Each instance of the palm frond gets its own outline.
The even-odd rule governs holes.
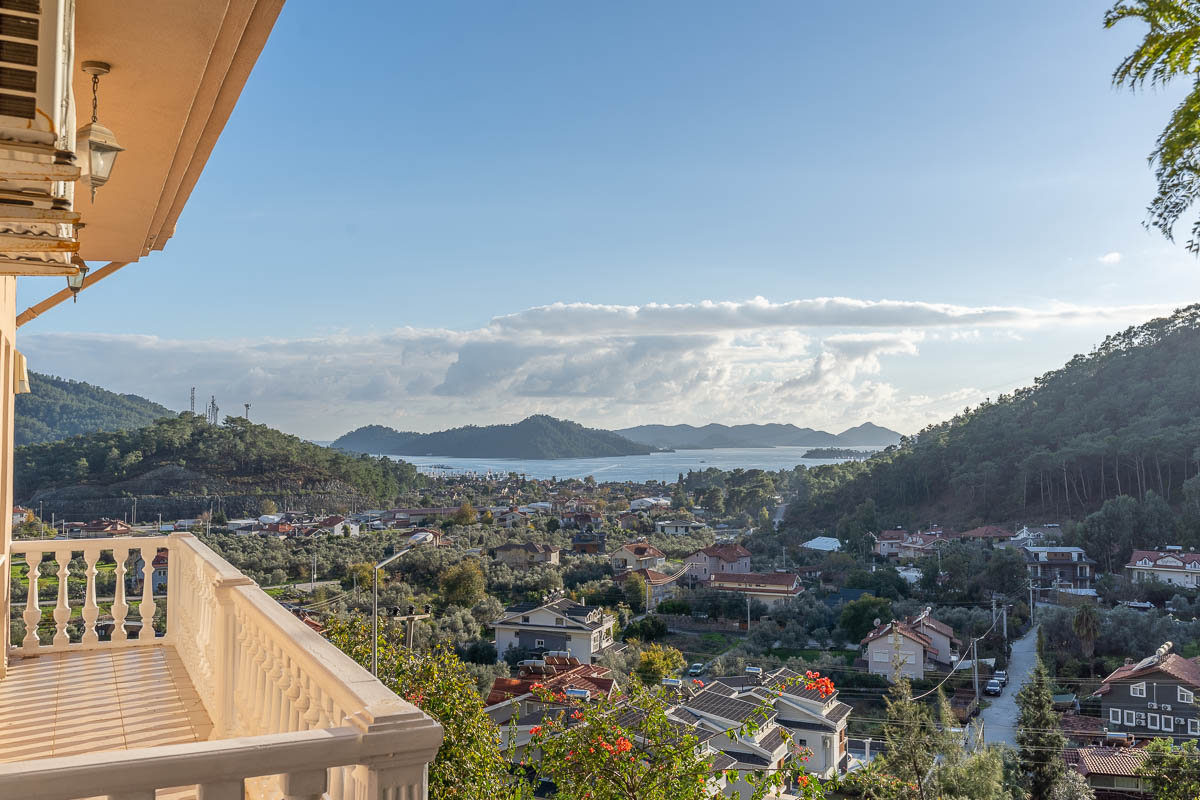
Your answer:
[[[1137,19],[1145,22],[1149,29],[1144,39],[1128,57],[1124,59],[1113,74],[1114,85],[1138,88],[1148,81],[1153,85],[1162,85],[1181,75],[1194,74],[1200,66],[1200,3],[1195,0],[1139,0],[1133,3],[1125,2],[1116,3],[1105,15],[1104,24],[1108,29],[1124,19]]]

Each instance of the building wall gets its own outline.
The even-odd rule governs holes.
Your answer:
[[[892,636],[884,636],[868,644],[867,649],[868,671],[873,674],[883,675],[894,681],[897,674],[912,679],[921,679],[924,675],[924,654],[922,646],[905,637],[899,637],[899,652],[905,658],[898,671],[893,668],[896,655]]]
[[[1200,574],[1193,572],[1187,572],[1179,570],[1157,569],[1146,567],[1131,567],[1127,569],[1133,582],[1146,582],[1156,580],[1174,585],[1192,588],[1200,585]]]
[[[14,422],[13,363],[14,357],[16,301],[16,277],[4,276],[0,278],[0,491],[4,508],[11,509],[13,502],[13,434]],[[12,535],[12,514],[4,514],[0,529],[0,535],[3,545],[0,555],[4,560],[4,572],[8,572],[10,567],[7,561]],[[0,635],[0,678],[6,674],[7,656],[10,644],[11,627],[5,620]],[[10,582],[7,578],[0,582],[0,608],[4,609],[6,616],[11,612]]]
[[[1174,736],[1178,742],[1200,735],[1200,718],[1195,703],[1180,702],[1177,689],[1182,685],[1185,690],[1200,693],[1196,688],[1184,685],[1161,672],[1145,677],[1145,697],[1133,696],[1133,687],[1141,683],[1141,679],[1112,682],[1110,691],[1101,698],[1101,718],[1111,732],[1129,732],[1139,736]],[[1163,717],[1168,715],[1172,718],[1171,731],[1164,731]],[[1115,724],[1112,713],[1115,709],[1121,716],[1121,722]],[[1164,712],[1161,707],[1164,703],[1171,706],[1170,712]],[[1149,703],[1154,703],[1158,708],[1149,708]]]

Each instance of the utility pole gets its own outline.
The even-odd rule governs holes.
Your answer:
[[[248,403],[244,403],[245,413],[245,419],[248,420],[249,418],[249,411],[251,407],[251,403],[247,402]]]
[[[1036,615],[1035,608],[1034,591],[1032,579],[1031,577],[1028,582],[1030,603],[1030,617],[1031,623],[1034,623]]]
[[[751,599],[748,595],[746,599],[747,607],[747,637],[750,631],[751,617]]]
[[[976,703],[978,705],[980,698],[978,664],[977,647],[978,639],[972,639],[972,657],[974,690]]]
[[[1002,623],[1003,635],[1005,646],[1005,651],[1007,655],[1008,644],[1007,623],[1007,611],[1008,605],[1006,604],[1002,606]]]

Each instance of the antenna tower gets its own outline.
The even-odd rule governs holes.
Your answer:
[[[190,411],[193,415],[195,412],[195,408],[196,390],[194,386],[190,389]]]
[[[245,419],[249,420],[249,411],[251,407],[251,403],[247,402],[244,403],[245,413]]]

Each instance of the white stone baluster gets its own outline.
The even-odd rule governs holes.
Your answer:
[[[26,559],[28,567],[28,586],[26,607],[22,615],[26,628],[25,635],[22,642],[26,655],[35,655],[40,645],[37,633],[37,628],[41,618],[41,610],[39,606],[38,587],[40,575],[39,568],[42,558],[42,551],[27,552]]]
[[[71,550],[59,550],[55,555],[58,566],[58,593],[57,602],[53,615],[56,625],[56,632],[53,638],[53,644],[57,646],[64,646],[69,644],[69,637],[67,633],[67,627],[71,614],[67,595],[69,572],[69,564],[71,556]]]
[[[328,774],[325,769],[286,773],[280,776],[280,786],[285,800],[321,800],[328,787]]]
[[[271,665],[267,648],[261,638],[255,634],[252,640],[255,652],[253,660],[252,709],[250,713],[250,720],[254,730],[248,731],[248,735],[255,735],[265,732],[262,728],[262,723],[265,717],[264,709],[267,705],[268,675]],[[252,630],[257,635],[257,627]]]
[[[305,730],[312,730],[327,727],[322,723],[323,705],[323,693],[318,682],[310,675],[307,680],[308,688],[306,693],[307,705],[301,727]]]
[[[153,595],[153,562],[157,555],[157,548],[144,546],[139,549],[143,564],[143,590],[139,611],[142,627],[139,633],[139,639],[144,642],[155,638],[154,617],[156,610],[156,605]]]
[[[113,556],[116,563],[115,575],[114,598],[111,610],[114,622],[111,640],[121,642],[128,640],[125,625],[129,608],[126,595],[127,560],[129,556],[129,549],[126,545],[113,548]]]
[[[304,677],[294,659],[289,657],[288,679],[290,683],[286,693],[286,713],[283,730],[291,732],[301,730],[302,726],[303,711],[307,706],[307,695],[305,694]]]
[[[291,731],[290,725],[292,706],[292,692],[295,681],[293,660],[284,652],[281,659],[283,668],[278,683],[279,701],[277,711],[272,717],[273,730],[280,733]]]
[[[196,800],[244,800],[246,791],[243,780],[235,780],[231,781],[215,781],[198,784],[197,789]]]
[[[85,576],[86,580],[85,601],[82,612],[82,617],[84,625],[81,641],[86,644],[94,643],[99,641],[96,625],[99,611],[96,599],[96,592],[97,560],[99,556],[99,550],[91,549],[84,551],[85,565],[86,563]]]
[[[427,764],[406,764],[393,766],[385,763],[366,765],[358,765],[354,772],[354,780],[356,784],[356,800],[425,800],[428,794]]]

